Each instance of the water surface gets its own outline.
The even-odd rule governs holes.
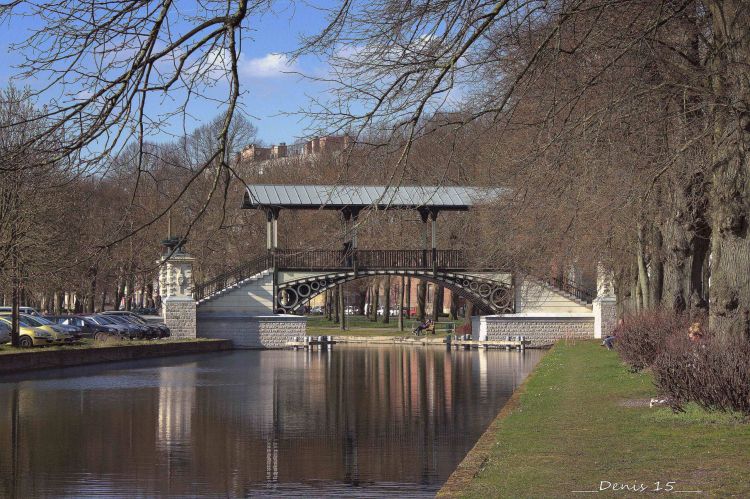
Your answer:
[[[451,351],[437,347],[359,347],[337,346],[331,351],[240,351],[62,369],[0,379],[0,497],[66,497],[235,496],[280,495],[333,496],[433,496],[542,355],[539,351],[511,352],[496,350]]]

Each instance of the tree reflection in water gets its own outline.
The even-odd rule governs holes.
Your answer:
[[[539,358],[541,352],[451,351],[435,347],[336,347],[330,351],[244,351],[61,370],[0,380],[0,406],[10,409],[0,412],[0,496],[23,497],[42,495],[242,495],[282,493],[316,495],[342,494],[435,493]]]

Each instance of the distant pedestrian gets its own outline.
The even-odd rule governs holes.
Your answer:
[[[613,331],[604,338],[602,342],[602,345],[607,347],[608,350],[612,350],[614,346],[614,342],[615,342],[618,331],[624,326],[624,322],[622,318],[620,318],[617,323]]]

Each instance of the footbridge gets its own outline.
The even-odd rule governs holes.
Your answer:
[[[438,249],[437,244],[438,214],[447,211],[466,211],[480,203],[493,202],[503,195],[504,190],[459,187],[391,187],[256,185],[248,187],[243,203],[243,208],[260,210],[266,214],[267,237],[265,253],[223,274],[195,285],[193,291],[199,314],[296,314],[316,296],[343,283],[365,277],[382,275],[405,276],[421,279],[445,287],[473,304],[478,311],[488,314],[510,314],[529,310],[543,302],[546,306],[569,312],[589,312],[593,293],[564,280],[537,279],[529,276],[515,275],[507,270],[482,268],[472,264],[466,251],[454,249]],[[411,209],[418,212],[423,223],[429,224],[432,237],[430,246],[423,249],[362,249],[358,247],[357,222],[361,212],[367,210]],[[344,228],[342,249],[301,250],[278,248],[278,221],[281,210],[322,210],[335,210],[341,213]]]

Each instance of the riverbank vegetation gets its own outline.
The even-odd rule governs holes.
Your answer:
[[[649,408],[650,399],[659,393],[649,372],[633,372],[621,363],[615,352],[608,351],[595,342],[559,343],[542,360],[525,384],[515,404],[504,417],[494,422],[477,448],[470,455],[478,465],[462,470],[449,481],[442,494],[466,497],[577,497],[575,491],[598,490],[602,482],[645,486],[654,491],[657,481],[663,489],[669,482],[674,491],[700,491],[709,496],[747,496],[750,492],[750,426],[746,417],[740,414],[708,412],[692,404],[685,405],[685,412],[676,413],[667,407]]]
[[[617,327],[614,346],[623,361],[635,371],[647,369],[652,373],[660,393],[674,410],[682,411],[688,403],[693,402],[708,410],[729,411],[738,411],[750,416],[750,342],[743,336],[729,336],[717,334],[706,325],[705,321],[693,320],[686,314],[676,314],[671,311],[657,310],[630,316]]]

